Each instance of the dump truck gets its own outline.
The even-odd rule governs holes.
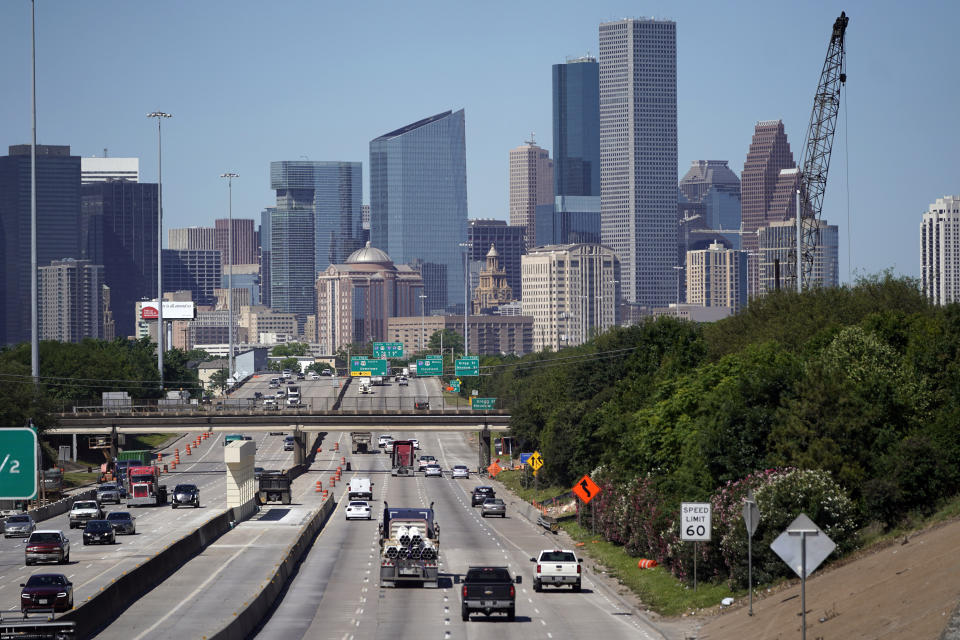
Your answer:
[[[434,588],[438,587],[438,561],[440,545],[439,528],[431,502],[429,508],[419,507],[406,507],[392,508],[385,503],[381,522],[379,524],[379,535],[381,551],[380,580],[380,587],[395,587],[398,582],[410,582],[419,583],[425,587]]]
[[[352,454],[363,453],[367,453],[371,450],[372,436],[372,432],[366,431],[355,431],[350,433],[352,445]]]
[[[291,485],[292,481],[286,473],[278,472],[264,472],[259,476],[257,491],[257,499],[259,504],[264,504],[268,502],[279,502],[285,505],[291,504]]]
[[[413,476],[415,472],[414,452],[415,448],[413,441],[409,440],[396,440],[391,443],[392,449],[391,454],[392,458],[391,471],[391,475],[396,476]]]

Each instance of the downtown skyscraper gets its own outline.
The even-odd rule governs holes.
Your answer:
[[[454,309],[464,303],[464,249],[459,245],[467,240],[467,197],[464,110],[454,112],[447,111],[410,124],[376,138],[370,142],[371,245],[386,252],[395,264],[418,264],[423,277],[428,310]]]
[[[525,231],[525,244],[533,247],[536,243],[536,216],[538,206],[553,206],[553,165],[548,151],[540,147],[532,139],[509,151],[509,205],[510,225],[523,227]]]
[[[676,26],[674,22],[649,19],[626,19],[599,25],[600,60],[601,240],[616,252],[621,264],[621,291],[626,302],[649,307],[664,306],[675,300],[678,232],[677,215],[677,117]]]

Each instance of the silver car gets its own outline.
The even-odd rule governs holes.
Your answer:
[[[442,477],[442,470],[439,464],[428,464],[425,468],[425,477]]]
[[[96,500],[101,504],[109,502],[117,504],[120,504],[121,498],[119,490],[116,484],[112,483],[104,483],[97,488]]]
[[[469,478],[469,468],[465,465],[455,465],[452,469],[452,478]]]
[[[18,514],[7,517],[3,524],[4,538],[17,537],[27,537],[31,535],[37,526],[29,514]]]
[[[506,515],[506,509],[504,501],[498,498],[488,498],[481,504],[481,516],[484,517],[498,515],[504,519]]]
[[[128,512],[114,511],[107,514],[106,519],[114,529],[117,534],[121,534],[136,535],[135,517]]]

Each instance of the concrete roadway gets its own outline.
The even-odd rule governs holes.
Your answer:
[[[200,490],[201,508],[135,507],[129,509],[122,503],[105,505],[105,511],[130,511],[136,519],[137,534],[117,536],[117,545],[83,545],[82,530],[70,530],[68,513],[37,523],[39,529],[60,529],[70,540],[70,561],[67,565],[45,564],[28,567],[24,565],[24,544],[21,538],[0,539],[0,609],[19,609],[20,585],[33,573],[64,573],[74,583],[74,600],[77,607],[115,578],[152,555],[155,551],[187,534],[226,508],[225,467],[223,461],[222,435],[215,435],[206,440],[189,456],[185,456],[185,448],[191,437],[182,437],[162,450],[165,464],[172,462],[175,449],[180,448],[182,462],[175,471],[162,475],[161,480],[171,492],[177,483],[195,483]],[[270,469],[289,468],[293,463],[293,452],[283,452],[283,438],[257,434],[257,465]],[[238,397],[252,397],[255,390],[266,389],[268,380],[249,383],[236,392]],[[316,394],[328,394],[333,392],[318,386]]]
[[[282,600],[256,637],[268,640],[317,637],[341,639],[450,638],[551,638],[658,639],[663,637],[646,619],[635,619],[630,610],[584,575],[582,593],[550,589],[538,594],[532,590],[533,563],[528,560],[542,548],[554,548],[556,539],[518,515],[510,514],[504,519],[482,519],[470,503],[470,490],[483,479],[451,480],[449,470],[455,464],[465,464],[475,469],[477,453],[462,434],[411,434],[421,440],[421,453],[435,454],[445,471],[444,478],[390,477],[387,455],[353,455],[353,472],[344,476],[369,476],[375,483],[374,520],[345,522],[342,502],[308,554]],[[441,581],[439,590],[416,587],[380,588],[377,525],[384,498],[393,506],[433,504],[441,531]],[[453,583],[453,575],[463,575],[470,564],[507,565],[514,575],[523,575],[523,584],[517,586],[517,621],[509,624],[503,616],[474,615],[468,623],[461,620],[459,585]]]

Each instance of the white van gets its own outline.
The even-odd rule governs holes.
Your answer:
[[[350,481],[348,496],[348,500],[372,500],[373,498],[372,488],[373,484],[369,478],[352,478]]]

